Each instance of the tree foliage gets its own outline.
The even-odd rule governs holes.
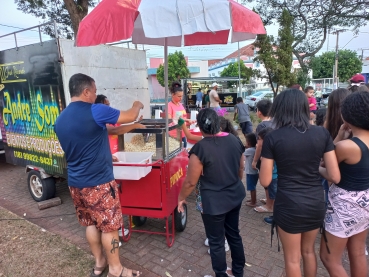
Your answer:
[[[362,26],[366,25],[369,19],[369,0],[327,0],[325,1],[311,0],[243,0],[244,3],[249,2],[256,2],[256,10],[260,15],[265,25],[271,25],[275,24],[282,14],[283,10],[287,9],[293,18],[292,30],[294,39],[293,48],[293,52],[298,59],[301,66],[305,71],[307,65],[304,60],[309,59],[319,52],[326,40],[328,32],[334,30],[334,27],[347,28],[355,30]]]
[[[169,85],[174,81],[178,80],[178,76],[180,78],[186,78],[190,77],[190,73],[188,68],[187,67],[187,63],[185,58],[182,52],[180,51],[176,51],[176,52],[168,55],[168,83]],[[164,87],[165,86],[164,75],[164,66],[162,65],[161,64],[157,70],[157,79],[160,85]]]
[[[46,21],[56,21],[58,28],[58,34],[62,37],[70,39],[74,38],[78,31],[79,24],[83,18],[87,15],[89,7],[93,7],[97,4],[98,0],[15,0],[18,9],[25,13],[31,14]],[[49,25],[43,28],[43,32],[55,38],[54,27]]]
[[[362,68],[362,62],[358,56],[356,52],[349,50],[339,50],[338,55],[338,76],[341,82],[345,82],[350,79],[353,75],[361,72]],[[310,65],[313,71],[313,78],[332,78],[333,74],[333,67],[335,63],[335,54],[334,50],[329,52],[326,52],[319,56],[312,58],[310,62]]]
[[[250,82],[250,78],[254,75],[254,71],[250,68],[246,67],[243,61],[241,59],[240,63],[239,61],[229,64],[226,68],[224,68],[220,74],[221,77],[239,77],[239,64],[240,66],[240,75],[242,84],[245,84]],[[229,83],[228,81],[228,86],[231,86],[238,83],[237,81],[230,81]]]
[[[280,27],[278,33],[278,38],[276,41],[273,36],[265,35],[258,35],[255,45],[258,49],[258,53],[255,60],[265,65],[266,74],[263,76],[262,74],[258,76],[269,80],[274,96],[276,96],[280,86],[286,86],[295,82],[295,74],[291,71],[293,58],[292,49],[293,37],[291,31],[291,27],[293,19],[287,10],[284,10],[279,20]]]

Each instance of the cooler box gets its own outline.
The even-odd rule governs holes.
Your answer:
[[[155,154],[152,152],[117,152],[113,155],[119,159],[119,162],[113,162],[113,170],[114,178],[118,180],[138,180],[146,176],[152,170],[152,166],[141,167],[139,166],[118,166],[116,165],[135,164],[152,164],[152,156]]]

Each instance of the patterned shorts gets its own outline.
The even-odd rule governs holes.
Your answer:
[[[95,225],[98,230],[106,233],[118,230],[122,226],[123,222],[121,208],[118,191],[118,184],[114,181],[93,187],[84,188],[82,189],[73,187],[69,187],[70,192],[73,200],[79,222],[83,226],[88,226]]]

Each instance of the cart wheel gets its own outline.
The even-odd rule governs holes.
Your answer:
[[[147,219],[147,217],[133,216],[132,217],[132,223],[136,226],[138,227],[144,225],[146,223]]]
[[[41,173],[35,170],[31,170],[28,175],[27,181],[29,190],[31,195],[34,200],[38,202],[53,198],[55,195],[56,188],[55,185],[55,179],[52,177],[44,179],[41,178]]]
[[[175,227],[176,231],[181,232],[186,228],[187,218],[187,205],[185,204],[183,204],[184,212],[178,212],[177,206],[175,209],[174,213]]]

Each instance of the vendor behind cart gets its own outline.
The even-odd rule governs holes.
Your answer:
[[[187,119],[187,114],[185,109],[182,103],[181,103],[183,96],[183,90],[181,84],[178,82],[173,82],[170,88],[172,98],[171,102],[168,103],[168,118],[173,120],[175,123],[178,122],[178,119],[181,118],[188,124],[192,124],[194,121]],[[186,148],[187,146],[187,141],[184,133],[182,130],[182,135],[181,135],[183,143],[183,147]],[[178,131],[174,130],[169,132],[169,133],[172,137],[176,137],[176,132]]]
[[[134,102],[132,108],[126,111],[119,111],[106,105],[94,104],[96,97],[96,87],[94,79],[86,75],[79,73],[72,76],[69,81],[69,89],[71,97],[71,102],[61,113],[57,119],[54,128],[64,152],[68,166],[68,184],[80,224],[86,227],[86,237],[95,260],[95,264],[90,276],[102,276],[104,269],[109,266],[109,276],[141,276],[140,272],[123,267],[120,261],[118,229],[122,226],[123,222],[117,184],[114,179],[113,173],[112,156],[110,152],[108,141],[108,133],[106,124],[128,123],[134,121],[143,107],[142,103],[138,101]]]

